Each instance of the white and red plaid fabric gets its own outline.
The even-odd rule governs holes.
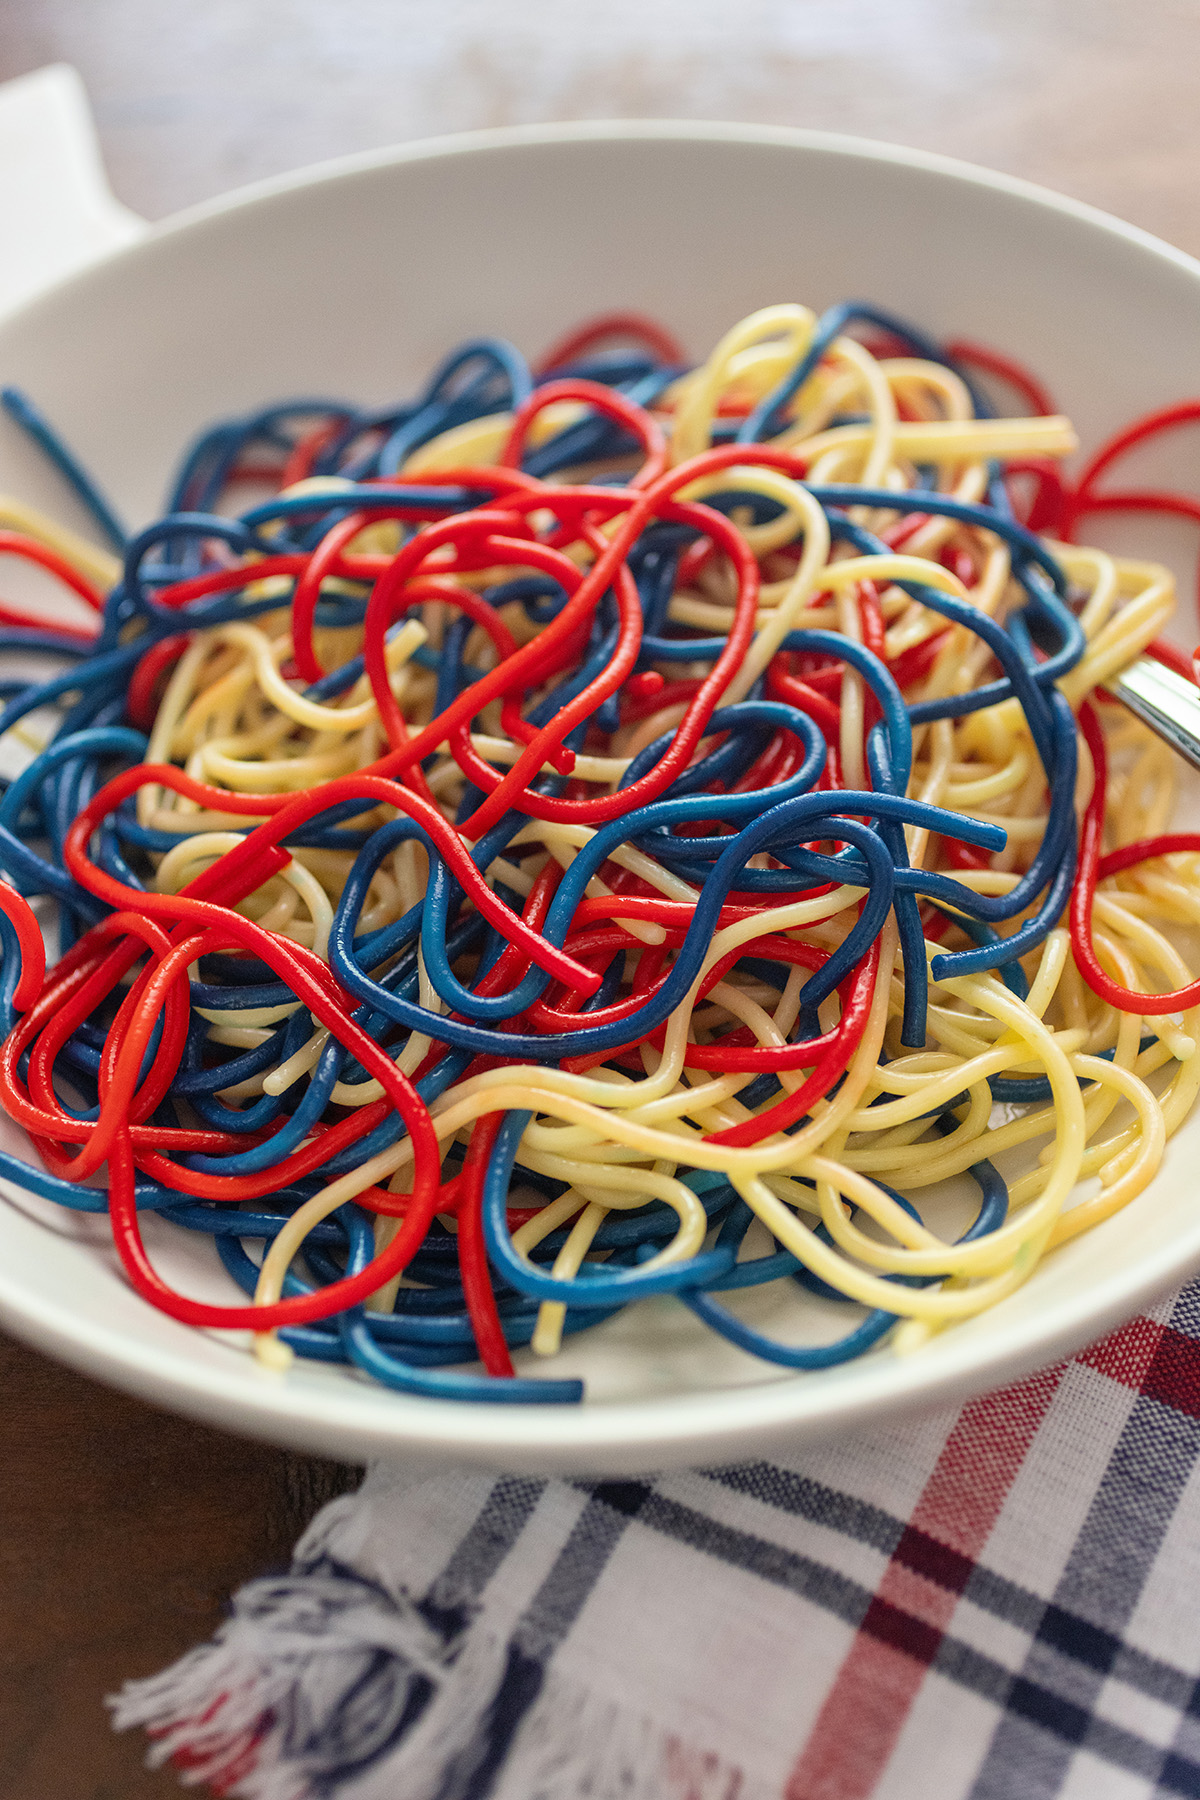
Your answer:
[[[1200,1282],[1073,1360],[969,1404],[783,1459],[642,1480],[575,1482],[461,1472],[417,1478],[377,1465],[360,1492],[332,1503],[307,1532],[288,1575],[244,1587],[218,1640],[119,1698],[116,1722],[149,1727],[156,1761],[173,1758],[182,1778],[246,1800],[895,1800],[1123,1800],[1200,1795]]]

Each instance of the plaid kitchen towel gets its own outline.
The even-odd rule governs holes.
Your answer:
[[[1142,1800],[1154,1795],[1200,1796],[1200,1281],[1075,1359],[967,1405],[775,1460],[648,1479],[573,1481],[461,1472],[421,1478],[376,1465],[361,1490],[326,1507],[299,1544],[290,1573],[245,1586],[218,1637],[160,1676],[130,1685],[115,1704],[116,1724],[147,1727],[154,1761],[172,1759],[183,1780],[248,1800],[872,1800]]]

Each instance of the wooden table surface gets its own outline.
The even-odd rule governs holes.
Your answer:
[[[0,0],[0,81],[56,60],[76,64],[89,87],[113,187],[126,204],[154,218],[243,182],[331,155],[444,131],[561,118],[624,116],[722,118],[822,127],[921,146],[1015,172],[1109,209],[1200,255],[1200,6],[1188,0],[806,0],[309,0]],[[317,1504],[355,1475],[175,1421],[0,1340],[3,1531],[0,1541],[0,1800],[134,1800],[182,1792],[172,1777],[141,1770],[141,1744],[109,1733],[100,1699],[128,1676],[152,1671],[211,1630],[231,1586],[280,1561]]]

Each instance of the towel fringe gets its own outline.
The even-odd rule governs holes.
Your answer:
[[[434,1800],[466,1794],[491,1757],[498,1733],[508,1740],[502,1689],[515,1652],[475,1615],[448,1643],[407,1595],[392,1593],[327,1556],[281,1577],[250,1582],[236,1594],[231,1615],[213,1639],[156,1676],[128,1683],[110,1703],[116,1728],[143,1727],[151,1737],[150,1766],[172,1762],[185,1785],[207,1784],[228,1800]],[[491,1790],[498,1800],[770,1800],[718,1755],[686,1748],[680,1736],[586,1688],[551,1667],[520,1724]]]
[[[713,1751],[696,1750],[646,1715],[629,1709],[553,1670],[520,1729],[493,1790],[493,1800],[778,1800],[778,1791],[748,1782],[744,1772]],[[385,1800],[382,1788],[368,1800]]]

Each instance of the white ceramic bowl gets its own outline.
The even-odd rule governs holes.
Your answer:
[[[168,469],[190,433],[216,417],[295,392],[379,400],[405,394],[454,342],[482,331],[500,332],[535,353],[572,322],[608,308],[638,306],[666,320],[698,356],[729,323],[766,302],[870,297],[939,333],[971,336],[1015,352],[1044,376],[1088,443],[1145,407],[1200,390],[1200,264],[1108,216],[1013,180],[919,153],[818,134],[695,124],[583,125],[471,135],[352,159],[255,188],[192,212],[52,291],[0,326],[0,377],[32,392],[137,523],[156,514]],[[149,1309],[121,1281],[103,1225],[10,1192],[0,1203],[0,1314],[11,1331],[79,1368],[172,1408],[263,1438],[355,1459],[384,1454],[542,1470],[624,1471],[734,1460],[996,1385],[1080,1347],[1200,1266],[1200,1115],[1181,1130],[1153,1187],[1119,1216],[1048,1258],[1020,1293],[902,1361],[885,1350],[823,1374],[789,1374],[756,1362],[709,1335],[674,1301],[649,1301],[570,1344],[561,1362],[588,1377],[591,1397],[580,1409],[460,1406],[402,1397],[344,1371],[300,1361],[286,1378],[261,1370],[234,1335],[194,1332]],[[208,1243],[151,1220],[148,1238],[165,1271],[199,1296],[231,1292]],[[58,484],[7,428],[0,437],[0,486],[70,518]]]

